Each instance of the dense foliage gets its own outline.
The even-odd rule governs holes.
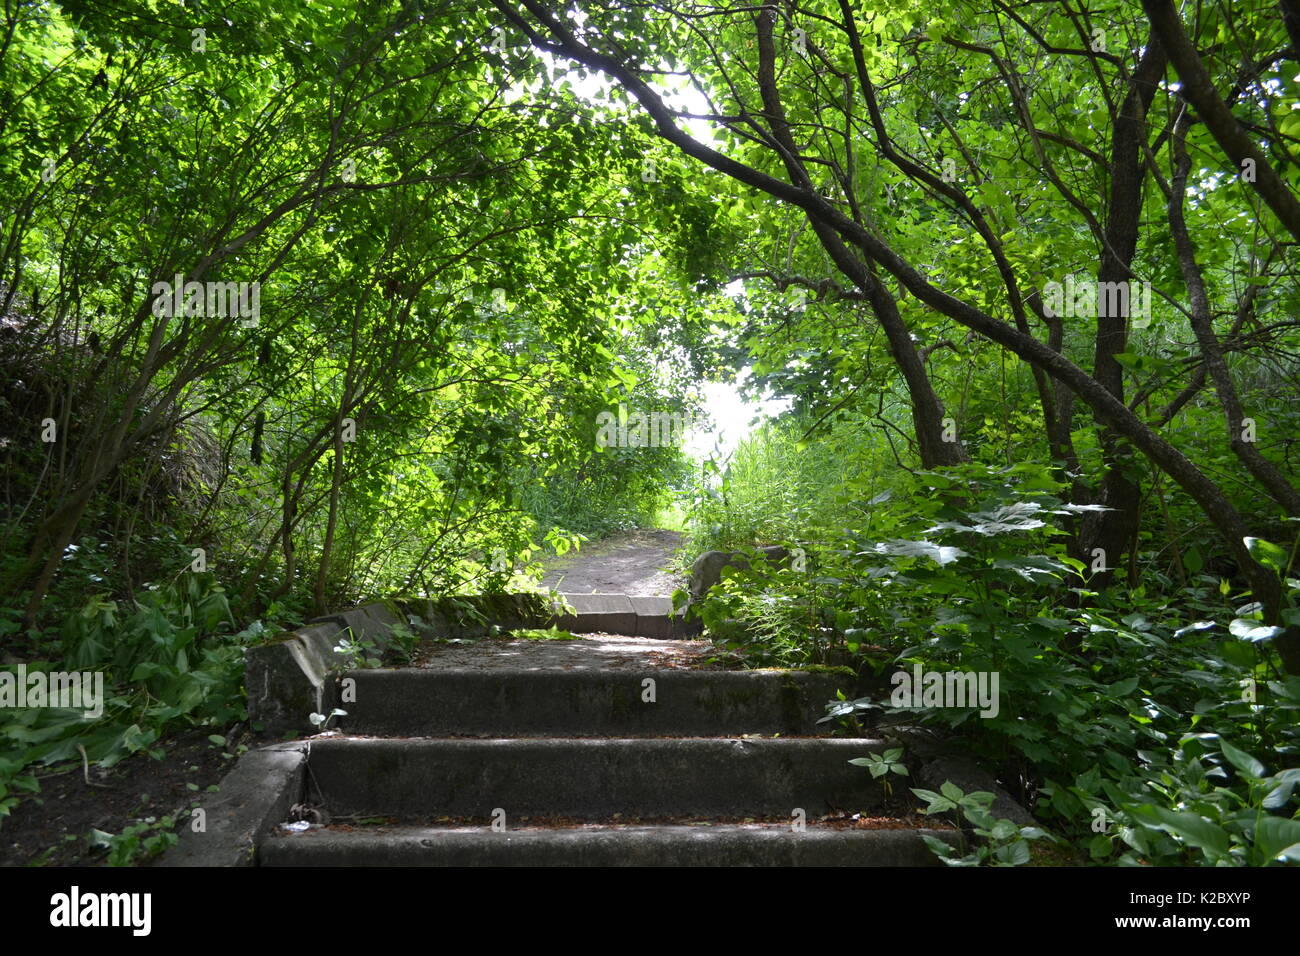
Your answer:
[[[1107,861],[1264,863],[1299,857],[1297,709],[1300,705],[1300,464],[1295,459],[1300,371],[1295,250],[1300,236],[1300,28],[1284,3],[1215,0],[1178,11],[1170,1],[798,0],[768,4],[418,0],[192,3],[23,0],[6,6],[0,24],[0,631],[5,664],[104,671],[111,687],[106,717],[89,730],[75,711],[13,711],[0,716],[0,816],[35,782],[30,765],[155,751],[171,723],[220,728],[245,719],[239,688],[242,647],[314,614],[378,595],[502,589],[548,548],[649,522],[681,492],[696,549],[786,543],[807,560],[728,577],[701,610],[713,634],[766,664],[847,666],[865,676],[915,666],[1001,675],[1001,711],[888,708],[900,734],[943,730],[991,764],[1052,830]],[[602,441],[601,413],[703,414],[694,385],[744,372],[748,387],[790,399],[791,411],[753,435],[729,461],[687,462],[672,445]],[[836,719],[883,705],[875,699],[839,702]]]
[[[620,403],[690,412],[685,386],[705,357],[710,300],[688,255],[711,225],[702,197],[663,207],[637,190],[641,132],[611,134],[598,106],[547,82],[547,69],[492,46],[494,19],[476,5],[320,4],[308,7],[253,3],[211,14],[168,4],[39,3],[7,6],[0,48],[0,361],[6,386],[0,398],[0,576],[5,663],[104,670],[111,692],[106,714],[91,733],[77,711],[6,711],[0,721],[0,812],[12,804],[10,781],[34,787],[23,766],[79,756],[106,763],[152,747],[168,721],[194,721],[222,728],[241,717],[242,646],[315,613],[396,592],[451,593],[504,586],[546,546],[648,517],[663,501],[662,475],[681,465],[675,448],[642,455],[593,445],[596,414]]]

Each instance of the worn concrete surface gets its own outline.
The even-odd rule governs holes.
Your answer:
[[[397,736],[692,736],[757,734],[812,735],[829,729],[816,723],[844,679],[824,674],[777,670],[723,671],[667,667],[648,652],[609,653],[613,663],[581,658],[566,666],[581,649],[562,649],[571,642],[547,642],[544,648],[518,648],[514,655],[499,651],[492,666],[480,657],[478,667],[380,670],[349,671],[344,677],[353,681],[354,698],[337,726],[351,734]],[[609,648],[596,641],[586,651]],[[530,658],[532,666],[513,664]],[[671,651],[654,651],[671,659]],[[657,648],[661,642],[643,642]]]
[[[597,632],[574,640],[519,640],[489,639],[459,643],[430,644],[422,647],[414,663],[418,668],[498,670],[504,669],[549,671],[566,670],[633,670],[714,667],[706,662],[711,658],[723,657],[711,642],[646,638]]]
[[[223,780],[216,793],[206,794],[201,801],[203,812],[201,832],[195,829],[195,818],[191,817],[182,830],[180,842],[166,852],[158,865],[171,867],[186,866],[219,867],[249,866],[255,863],[255,849],[276,826],[285,819],[291,806],[299,801],[303,793],[306,758],[303,744],[274,745],[244,754],[233,769]]]
[[[268,737],[283,737],[287,732],[310,733],[315,729],[309,719],[311,712],[327,712],[333,705],[333,672],[341,665],[342,657],[334,651],[342,633],[337,622],[326,621],[301,628],[274,642],[248,649],[245,656],[245,682],[250,720],[262,725]]]
[[[836,809],[862,810],[879,806],[884,795],[865,768],[850,765],[847,760],[887,749],[885,741],[869,739],[781,738],[609,738],[405,739],[336,737],[313,741],[309,761],[309,781],[314,801],[324,805],[335,819],[349,815],[380,816],[409,820],[439,815],[487,817],[496,806],[518,816],[547,814],[590,818],[621,814],[642,817],[679,815],[786,816],[799,806],[811,817]]]
[[[921,839],[924,833],[954,844],[957,835],[952,831],[897,829],[863,830],[808,829],[795,833],[789,824],[708,826],[607,826],[552,830],[543,829],[496,832],[487,827],[429,828],[379,828],[349,831],[328,829],[276,834],[263,845],[262,864],[269,866],[934,866],[940,864]]]

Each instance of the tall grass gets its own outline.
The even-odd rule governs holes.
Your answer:
[[[727,549],[822,537],[861,522],[871,498],[890,487],[888,452],[876,432],[849,421],[835,427],[826,436],[804,439],[812,422],[801,416],[787,416],[765,424],[746,437],[726,460],[698,464],[692,484],[689,530],[691,550]]]

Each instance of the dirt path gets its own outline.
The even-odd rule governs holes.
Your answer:
[[[670,596],[676,588],[684,586],[683,580],[667,571],[682,537],[679,532],[655,529],[638,529],[584,545],[581,550],[545,561],[547,572],[541,581],[544,588],[556,587],[563,593],[581,593],[624,594],[632,596]]]

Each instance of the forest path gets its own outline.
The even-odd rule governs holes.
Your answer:
[[[580,550],[544,560],[547,571],[542,580],[542,586],[571,594],[625,594],[629,596],[671,596],[674,590],[684,586],[684,579],[670,571],[674,552],[680,545],[683,536],[680,532],[658,529],[637,529],[585,544]]]

